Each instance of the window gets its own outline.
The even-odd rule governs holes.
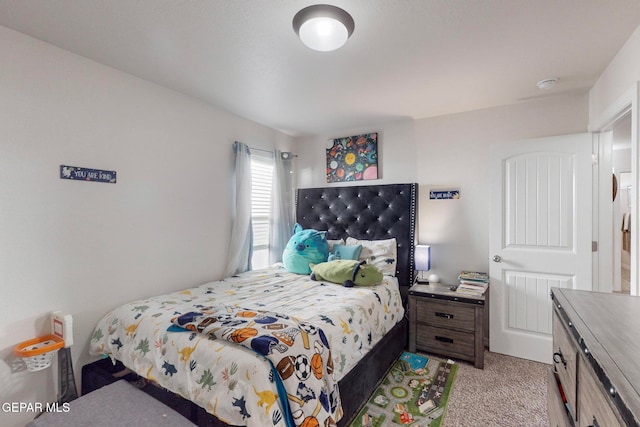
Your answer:
[[[274,161],[271,156],[252,153],[251,160],[252,186],[252,213],[253,243],[252,269],[266,268],[269,264],[269,233],[271,210],[272,187],[273,177]]]

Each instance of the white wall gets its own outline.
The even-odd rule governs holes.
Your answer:
[[[374,128],[347,129],[334,134],[330,134],[302,137],[297,140],[296,149],[298,156],[296,164],[298,188],[320,187],[327,186],[326,177],[326,148],[330,140],[336,138],[374,132],[378,132],[378,180],[331,184],[336,186],[346,185],[387,184],[393,183],[416,182],[417,176],[417,165],[413,157],[416,141],[413,128],[414,120],[400,120],[388,123],[384,123]]]
[[[611,116],[632,99],[638,99],[637,88],[640,81],[640,25],[625,43],[606,68],[590,91],[589,106],[590,126],[597,130],[612,120]],[[637,170],[640,159],[638,128],[638,123],[640,112],[635,111],[631,119],[632,124],[631,135],[632,154],[629,168],[632,172],[632,198],[638,201],[640,194],[637,189],[640,185],[640,175]],[[640,256],[638,242],[640,234],[640,222],[638,218],[638,207],[637,203],[631,207],[631,253],[630,260],[631,264],[640,265]],[[637,270],[632,267],[630,280],[631,294],[637,296],[640,292],[640,285]],[[618,243],[614,237],[614,245]]]
[[[379,163],[382,174],[378,181],[360,181],[359,184],[380,184],[404,182],[418,182],[420,186],[418,230],[419,242],[432,244],[432,271],[440,275],[443,282],[454,283],[460,270],[469,269],[488,271],[489,227],[489,151],[492,144],[545,136],[585,132],[587,127],[588,105],[586,96],[574,97],[553,97],[538,101],[447,116],[418,120],[405,120],[383,124],[374,129],[352,129],[330,135],[302,138],[297,141],[299,187],[326,186],[325,142],[330,138],[374,131],[380,131],[380,150]],[[458,188],[461,195],[459,200],[429,200],[428,195],[431,188]]]
[[[585,132],[587,125],[587,98],[583,97],[560,97],[520,104],[416,121],[415,128],[417,143],[418,181],[420,185],[419,224],[419,242],[432,244],[432,270],[439,275],[445,283],[455,283],[460,270],[489,271],[489,220],[492,207],[490,203],[490,149],[493,144],[547,136]],[[429,200],[429,191],[433,188],[456,188],[460,190],[460,198],[456,200]]]
[[[199,101],[120,72],[0,26],[0,51],[3,55],[0,76],[0,314],[0,402],[43,402],[56,400],[57,387],[53,368],[34,373],[23,371],[11,373],[16,361],[11,352],[17,343],[48,332],[48,313],[59,308],[73,315],[75,331],[72,352],[77,381],[81,366],[91,359],[87,352],[90,335],[99,318],[117,305],[135,299],[194,286],[219,277],[223,272],[231,227],[230,180],[233,140],[240,140],[257,147],[289,149],[293,140],[281,133],[211,107]],[[60,180],[58,171],[61,164],[118,171],[116,184]],[[0,410],[0,426],[23,426],[34,414],[7,414]]]
[[[608,109],[613,105],[634,85],[640,80],[640,26],[639,26],[616,55],[600,76],[595,84],[590,91],[589,96],[589,118],[591,124],[597,123],[609,118],[603,116]]]

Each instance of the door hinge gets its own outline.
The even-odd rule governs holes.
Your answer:
[[[596,153],[592,153],[592,164],[594,165],[598,164],[599,159],[599,155]]]
[[[592,252],[597,252],[598,250],[598,242],[596,241],[592,241]]]

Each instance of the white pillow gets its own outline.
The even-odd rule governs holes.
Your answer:
[[[395,277],[397,260],[397,243],[395,238],[383,240],[359,240],[351,237],[347,237],[346,242],[347,245],[361,245],[362,249],[360,253],[359,260],[366,260],[368,264],[372,264],[378,268],[382,274]]]

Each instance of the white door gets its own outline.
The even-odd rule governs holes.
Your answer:
[[[591,252],[592,218],[592,138],[590,134],[578,134],[519,141],[494,147],[492,154],[490,251],[490,351],[551,364],[552,351],[551,334],[551,300],[549,295],[551,287],[592,290]]]

